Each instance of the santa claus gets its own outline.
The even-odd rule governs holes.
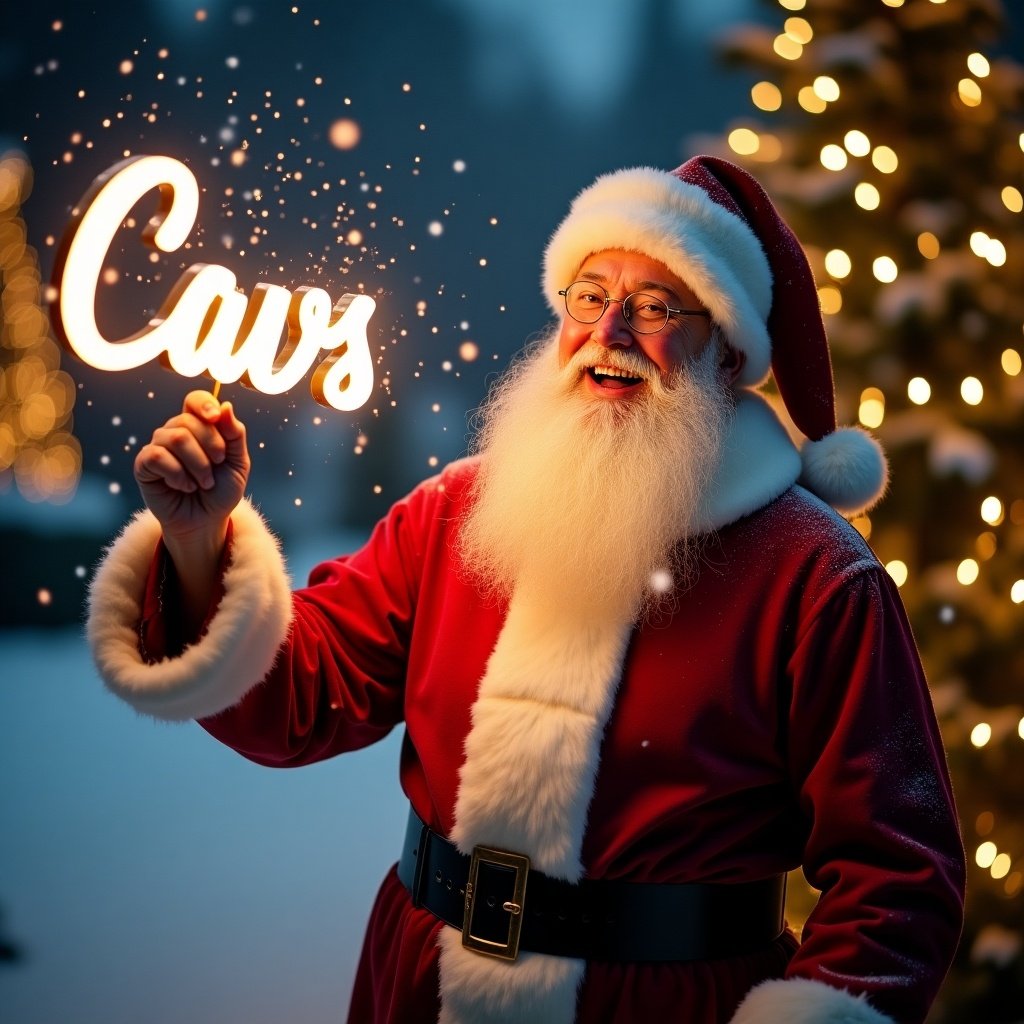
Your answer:
[[[830,359],[811,272],[799,244],[757,182],[736,165],[702,155],[670,173],[639,167],[602,176],[577,197],[546,249],[542,285],[559,324],[510,368],[483,410],[476,450],[396,503],[359,552],[322,563],[293,594],[276,541],[244,495],[249,466],[244,427],[229,404],[197,391],[139,453],[135,470],[147,505],[108,552],[91,589],[89,639],[108,687],[144,713],[166,719],[197,719],[213,735],[261,765],[297,766],[364,746],[404,722],[401,780],[411,805],[407,838],[373,908],[349,1014],[352,1022],[640,1022],[921,1022],[949,966],[961,930],[964,860],[944,756],[918,655],[896,588],[844,514],[870,506],[885,488],[885,460],[875,441],[857,429],[836,430]],[[798,865],[822,895],[798,938],[783,922],[783,878]],[[804,444],[799,450],[757,388],[771,371]]]

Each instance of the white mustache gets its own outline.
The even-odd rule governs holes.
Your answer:
[[[588,370],[598,366],[607,366],[645,380],[658,376],[660,372],[647,356],[635,349],[620,349],[606,348],[592,341],[586,343],[572,356],[563,369],[564,373],[572,377],[578,377]]]

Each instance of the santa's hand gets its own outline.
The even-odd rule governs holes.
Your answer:
[[[165,539],[221,535],[232,511],[243,496],[250,468],[244,424],[237,418],[229,401],[221,404],[208,391],[193,391],[187,395],[181,412],[156,429],[150,442],[141,449],[135,461],[135,476],[146,504],[161,524]]]

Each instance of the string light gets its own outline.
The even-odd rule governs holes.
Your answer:
[[[989,868],[994,861],[997,853],[997,848],[994,842],[989,841],[985,841],[977,847],[975,855],[975,861],[978,866],[982,868]]]
[[[823,314],[835,315],[842,309],[842,297],[841,293],[838,289],[831,286],[823,286],[818,289],[818,295],[820,307]]]
[[[1004,510],[1003,505],[999,498],[992,496],[988,496],[982,501],[980,510],[981,518],[990,525],[997,525],[1001,524],[1004,518]]]
[[[815,78],[812,87],[814,93],[822,100],[828,102],[834,102],[840,97],[840,89],[838,83],[832,77],[823,75]]]
[[[998,854],[995,858],[990,869],[991,874],[994,879],[999,879],[1005,877],[1008,873],[1012,864],[1012,860],[1008,854],[1004,852]]]
[[[872,162],[876,169],[882,173],[889,174],[894,172],[898,166],[898,158],[894,150],[889,147],[884,145],[876,146],[872,153]]]
[[[1010,595],[1011,601],[1016,604],[1020,604],[1024,603],[1024,579],[1020,579],[1015,581],[1011,588]],[[1024,718],[1022,718],[1019,729],[1022,739],[1024,739]]]
[[[1004,372],[1010,376],[1018,376],[1022,370],[1022,358],[1019,352],[1013,349],[1008,348],[1001,353],[1001,365]]]
[[[978,562],[972,558],[966,558],[959,563],[956,572],[957,581],[964,586],[970,586],[977,580],[980,572],[980,568]]]
[[[968,56],[967,61],[967,66],[973,76],[983,78],[988,76],[990,72],[990,65],[987,59],[981,53],[975,52]]]
[[[894,8],[898,8],[903,6],[904,0],[883,0],[883,4],[890,7]]]
[[[971,376],[967,376],[961,383],[960,391],[963,401],[969,405],[976,406],[980,404],[983,398],[984,392],[983,386],[978,378]]]
[[[854,193],[855,202],[862,208],[869,211],[877,209],[881,201],[880,193],[876,186],[867,182],[859,182],[855,188]]]
[[[872,268],[875,278],[882,283],[890,283],[895,280],[898,275],[898,268],[894,260],[890,257],[886,256],[876,258],[873,262]]]
[[[858,414],[859,421],[865,426],[871,428],[876,428],[881,425],[885,414],[885,394],[879,389],[872,386],[863,390],[861,396]]]
[[[940,244],[938,238],[931,232],[926,231],[919,234],[917,238],[918,249],[922,256],[929,260],[937,258],[940,252]]]
[[[823,113],[827,106],[826,101],[820,97],[812,86],[804,86],[799,91],[797,99],[800,107],[809,113]]]
[[[785,9],[792,11],[798,11],[804,9],[807,0],[779,0],[780,5]]]
[[[992,731],[991,727],[988,723],[982,722],[976,725],[972,730],[970,736],[971,743],[978,748],[985,746],[991,740]]]
[[[803,52],[803,46],[787,34],[781,34],[775,37],[773,44],[773,49],[779,56],[785,59],[794,61],[800,58]]]
[[[980,105],[982,101],[982,94],[980,86],[974,79],[964,78],[959,81],[958,86],[958,94],[959,98],[964,105],[970,107],[975,107]]]
[[[805,19],[801,17],[790,17],[784,23],[784,31],[786,36],[802,46],[807,44],[813,39],[813,30],[809,22]]]
[[[1003,202],[1007,209],[1014,213],[1020,213],[1024,208],[1024,196],[1015,186],[1005,186],[1001,192],[1001,197]]]
[[[782,104],[782,97],[781,90],[771,82],[763,81],[754,85],[751,90],[751,95],[754,105],[760,109],[769,112],[779,110]]]
[[[892,560],[885,564],[884,568],[894,581],[897,587],[901,587],[906,583],[909,574],[907,565],[901,560]]]
[[[927,403],[931,396],[931,388],[929,382],[924,378],[918,376],[913,378],[908,382],[907,391],[908,397],[912,403],[919,405],[923,405]]]
[[[841,147],[835,144],[827,144],[822,149],[820,153],[820,162],[826,169],[834,171],[842,170],[847,165],[847,154]]]
[[[852,269],[852,263],[848,254],[844,251],[840,249],[833,249],[828,252],[825,257],[825,266],[826,270],[833,278],[840,279],[846,278],[850,273]]]
[[[728,142],[733,151],[741,155],[752,155],[759,149],[760,141],[757,133],[748,128],[738,128],[729,133]]]
[[[866,156],[870,152],[871,146],[870,140],[864,132],[855,129],[847,132],[844,138],[844,144],[848,152],[852,155],[858,157]]]

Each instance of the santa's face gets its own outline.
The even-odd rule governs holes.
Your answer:
[[[601,319],[593,323],[582,323],[565,314],[558,338],[559,363],[563,367],[588,341],[597,346],[580,380],[580,386],[587,395],[600,400],[623,402],[642,394],[651,375],[658,374],[666,380],[688,360],[700,354],[711,336],[710,319],[702,316],[672,314],[663,328],[655,333],[641,333],[631,328],[624,315],[622,301],[609,303]],[[702,306],[693,291],[661,262],[641,253],[619,250],[606,250],[587,257],[574,279],[594,282],[596,296],[603,297],[602,289],[613,299],[622,299],[635,291],[657,297],[673,308],[700,310]]]

